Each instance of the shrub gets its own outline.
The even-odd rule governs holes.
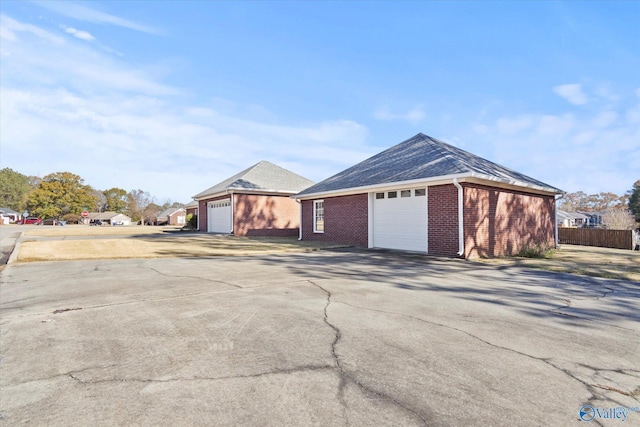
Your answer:
[[[521,249],[517,255],[518,257],[533,258],[551,258],[556,250],[545,246],[535,245],[532,246],[526,246]]]
[[[197,228],[197,215],[195,214],[188,214],[186,218],[186,225],[182,228],[189,230],[196,230]]]
[[[84,220],[83,219],[80,215],[74,214],[67,214],[62,217],[63,222],[64,221],[65,221],[70,224],[76,224],[80,223]]]

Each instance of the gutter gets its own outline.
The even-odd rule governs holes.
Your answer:
[[[463,205],[463,187],[459,183],[457,178],[453,178],[453,184],[458,190],[458,223],[459,245],[459,249],[457,253],[458,256],[463,256],[464,252],[464,225],[463,216],[464,212]]]
[[[303,215],[301,202],[299,199],[295,198],[294,199],[299,205],[299,213],[300,211],[299,220],[299,232],[298,241],[302,241],[303,236],[302,235],[302,227]]]
[[[229,190],[226,190],[226,193],[229,194],[230,198],[231,210],[231,221],[230,234],[233,235],[234,233],[234,216],[235,212],[234,201],[234,195],[233,191]]]

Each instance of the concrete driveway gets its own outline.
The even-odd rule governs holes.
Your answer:
[[[592,422],[617,426],[621,419],[602,419],[605,408],[626,408],[626,425],[640,425],[640,352],[640,284],[507,267],[501,268],[457,260],[368,251],[335,250],[259,257],[118,260],[17,264],[7,266],[2,273],[0,423],[43,425],[559,425],[578,425],[580,408],[587,404],[600,411]]]

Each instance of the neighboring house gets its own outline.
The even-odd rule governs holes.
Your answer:
[[[310,186],[313,182],[297,174],[266,161],[262,161],[194,196],[198,203],[198,230],[219,233],[228,233],[241,236],[252,235],[297,236],[300,219],[299,205],[291,196]]]
[[[588,216],[582,213],[576,212],[568,212],[560,210],[557,210],[557,223],[559,227],[570,228],[582,227],[590,221]]]
[[[561,190],[423,134],[417,135],[298,193],[295,197],[302,205],[302,221],[300,237],[304,240],[329,241],[373,248],[385,248],[421,252],[429,254],[470,258],[511,255],[530,245],[554,246],[556,239],[555,214],[555,195],[562,194]]]
[[[0,208],[0,223],[3,224],[8,224],[12,222],[16,222],[20,220],[22,218],[22,214],[11,209],[7,208]]]
[[[156,225],[186,225],[186,208],[169,208],[157,214]]]
[[[605,225],[603,220],[604,216],[604,212],[578,212],[587,218],[582,225],[584,227],[601,227]]]
[[[131,225],[131,219],[129,216],[119,213],[111,211],[105,212],[90,212],[88,216],[85,219],[85,224],[98,220],[105,224],[116,225]]]

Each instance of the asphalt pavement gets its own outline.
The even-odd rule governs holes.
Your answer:
[[[504,425],[579,425],[581,415],[604,425],[619,425],[620,419],[602,419],[605,409],[626,408],[625,425],[640,425],[640,352],[640,284],[514,268],[499,268],[460,260],[361,250],[331,250],[274,256],[18,263],[10,264],[1,272],[0,299],[0,425],[275,425]]]

